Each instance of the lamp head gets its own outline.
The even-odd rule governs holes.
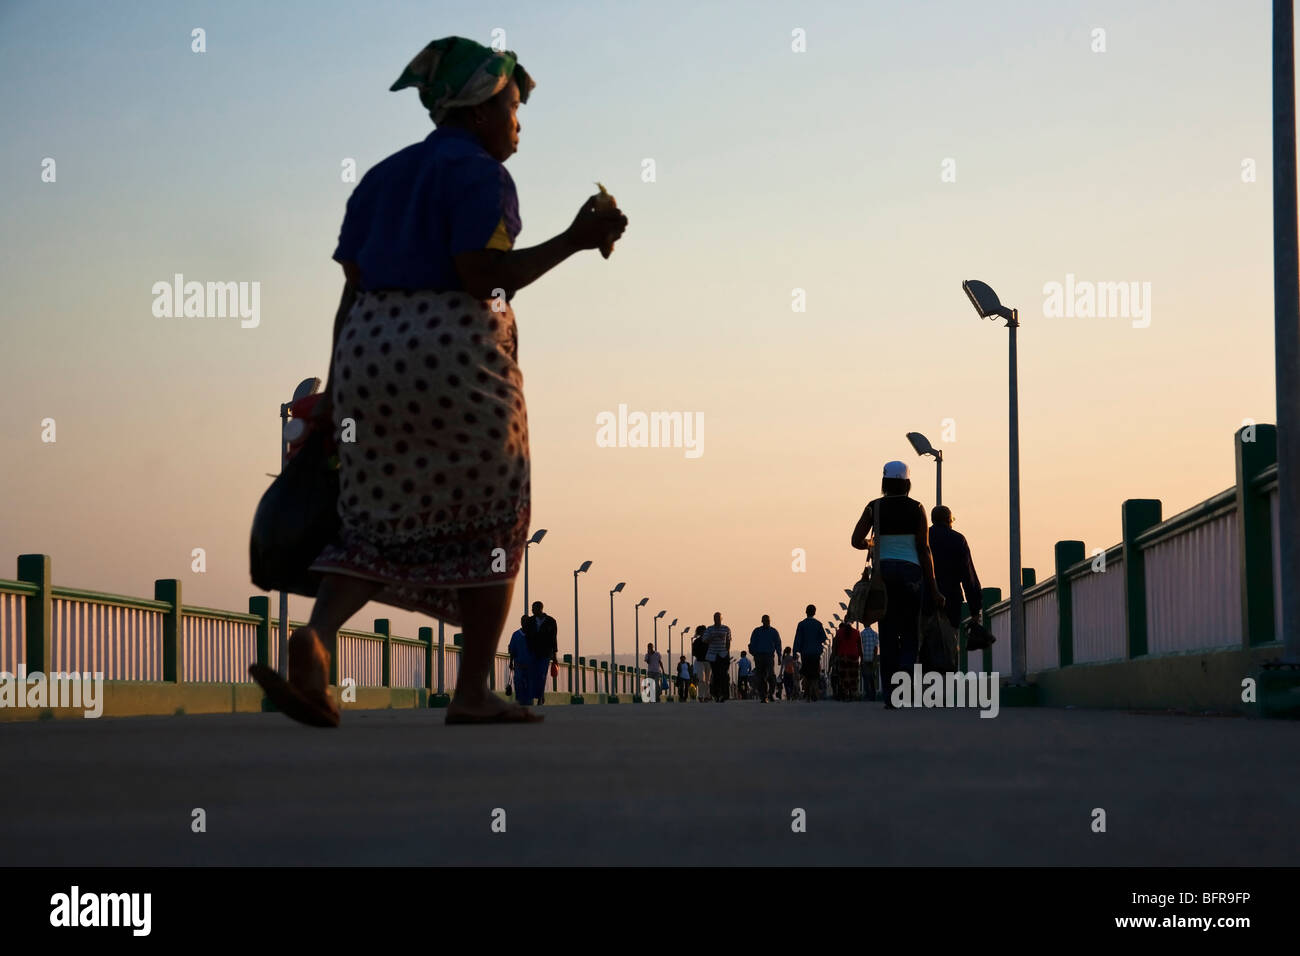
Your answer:
[[[531,537],[528,543],[540,543],[547,533],[547,529],[538,529]]]
[[[303,380],[295,389],[291,400],[295,402],[302,398],[315,394],[319,389],[321,382],[319,378],[312,377]]]
[[[1016,311],[1002,305],[997,295],[987,284],[977,280],[964,280],[962,284],[963,290],[981,318],[1001,317],[1006,319],[1009,324],[1014,324],[1017,317]]]
[[[582,565],[575,571],[575,574],[580,573],[584,573],[588,571],[592,564],[592,561],[588,560],[589,561],[584,561]]]
[[[662,618],[666,615],[666,610],[662,610],[655,616],[655,620]]]
[[[644,606],[648,603],[648,597],[643,597],[640,601],[636,606],[637,608]]]
[[[618,582],[612,590],[611,593],[617,593],[622,591],[625,586],[625,582]]]
[[[937,456],[938,452],[933,447],[925,436],[917,432],[909,432],[906,436],[908,440],[917,454],[923,456],[929,454]]]
[[[668,626],[670,628],[675,627],[678,622],[677,619],[673,619]]]

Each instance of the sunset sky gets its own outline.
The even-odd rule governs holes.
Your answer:
[[[558,620],[562,653],[573,649],[573,569],[594,561],[580,582],[583,653],[609,654],[609,591],[617,581],[618,649],[632,651],[634,605],[643,595],[642,646],[657,612],[694,626],[716,611],[743,637],[769,612],[786,642],[810,601],[825,621],[863,567],[848,535],[890,458],[912,466],[915,498],[934,505],[934,463],[914,455],[903,435],[917,429],[945,450],[944,491],[986,586],[1008,587],[1007,331],[972,311],[960,281],[981,278],[1019,310],[1023,563],[1049,575],[1054,541],[1081,538],[1089,550],[1118,542],[1123,498],[1156,497],[1171,515],[1233,484],[1232,433],[1246,420],[1273,422],[1269,4],[1196,2],[640,3],[480,3],[275,3],[7,3],[0,7],[3,343],[0,353],[0,577],[13,577],[18,553],[51,554],[56,584],[151,597],[155,578],[180,577],[186,603],[243,610],[249,597],[248,528],[259,497],[278,468],[278,407],[305,376],[325,377],[343,272],[330,259],[351,189],[339,171],[352,158],[360,174],[433,128],[414,91],[387,92],[410,58],[431,39],[456,33],[489,44],[498,28],[538,84],[521,113],[521,150],[507,162],[520,196],[523,249],[563,231],[599,179],[631,220],[611,259],[583,252],[515,296],[532,447],[533,526],[550,532],[531,552],[531,591]],[[189,281],[260,282],[260,320],[154,317],[151,287],[180,273]],[[598,446],[596,417],[620,406],[703,416],[702,451]],[[1070,282],[1150,284],[1150,319],[1045,315],[1045,285]],[[378,616],[409,637],[428,619],[372,604],[350,623],[368,629]],[[206,573],[191,571],[192,549],[206,549]],[[193,29],[205,30],[206,53],[191,52]],[[42,442],[43,419],[55,419],[57,442]],[[511,615],[523,613],[521,578]]]

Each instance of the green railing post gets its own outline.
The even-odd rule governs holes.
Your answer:
[[[51,557],[41,554],[24,554],[17,557],[17,580],[37,585],[40,593],[26,597],[25,667],[28,674],[38,672],[47,674],[53,671],[52,649]]]
[[[1084,542],[1076,540],[1057,541],[1054,550],[1055,579],[1058,610],[1058,646],[1059,666],[1064,667],[1073,665],[1073,626],[1072,585],[1066,574],[1066,569],[1084,560],[1085,552]]]
[[[989,610],[1002,600],[1001,590],[997,588],[986,588],[981,590],[981,598],[983,607],[981,619],[985,627],[991,632],[989,617]],[[992,648],[983,649],[983,664],[982,671],[988,673],[992,672],[993,653]]]
[[[182,599],[181,582],[177,579],[157,579],[154,586],[154,599],[169,603],[171,607],[164,613],[162,630],[163,646],[163,670],[162,681],[172,683],[180,683],[184,677]]]
[[[579,680],[580,694],[585,694],[586,690],[586,674],[587,664],[585,656],[579,656],[578,660]]]
[[[1148,652],[1146,612],[1146,595],[1143,551],[1136,544],[1136,538],[1143,532],[1160,523],[1162,519],[1162,505],[1159,499],[1127,499],[1122,504],[1122,544],[1125,596],[1126,635],[1129,659],[1145,656]]]
[[[381,687],[391,688],[392,658],[392,646],[389,619],[374,619],[374,631],[383,635],[381,673]]]
[[[258,617],[256,644],[256,662],[260,665],[270,668],[271,610],[269,597],[265,595],[257,595],[249,597],[248,604],[248,612]]]
[[[1022,589],[1028,588],[1036,584],[1036,572],[1034,568],[1022,568]]]
[[[1253,486],[1260,473],[1277,462],[1277,437],[1275,425],[1244,426],[1235,433],[1236,494],[1239,522],[1238,534],[1241,588],[1242,642],[1244,649],[1276,641],[1272,553],[1272,528],[1267,496],[1256,493]],[[1242,440],[1253,431],[1253,441]]]
[[[432,627],[419,627],[418,632],[418,637],[424,648],[424,666],[423,683],[427,696],[432,697],[434,693],[434,672],[433,631]]]

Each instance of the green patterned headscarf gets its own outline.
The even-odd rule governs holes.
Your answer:
[[[441,123],[452,108],[463,106],[473,106],[487,101],[507,86],[512,77],[520,90],[521,102],[526,103],[535,82],[518,62],[514,51],[497,51],[465,38],[453,36],[433,41],[417,54],[389,90],[395,91],[414,86],[418,88],[421,102],[428,109],[435,124]]]

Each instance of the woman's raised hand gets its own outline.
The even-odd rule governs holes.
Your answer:
[[[584,250],[598,248],[608,241],[616,241],[623,233],[628,223],[627,218],[618,208],[598,209],[597,205],[598,195],[593,195],[585,201],[565,234],[577,249]]]

